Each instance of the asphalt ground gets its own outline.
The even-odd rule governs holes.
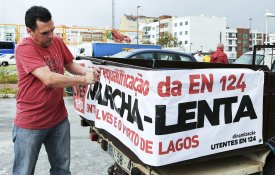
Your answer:
[[[90,141],[89,136],[89,128],[80,126],[80,118],[74,110],[73,107],[73,101],[72,97],[65,97],[65,101],[66,105],[69,115],[69,120],[71,124],[71,171],[72,175],[107,175],[107,169],[114,163],[112,159],[103,151],[97,143]],[[0,99],[0,175],[10,175],[12,171],[13,160],[14,154],[13,150],[12,133],[12,129],[13,119],[15,115],[15,106],[16,102],[14,98],[10,98],[8,99]],[[34,175],[44,175],[49,174],[50,167],[44,146],[43,146],[40,152],[35,171]]]

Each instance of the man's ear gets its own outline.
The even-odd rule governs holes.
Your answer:
[[[31,37],[33,34],[33,32],[31,28],[27,27],[26,28],[27,32]]]

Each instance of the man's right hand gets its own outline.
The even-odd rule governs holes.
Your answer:
[[[100,72],[96,69],[94,68],[92,69],[90,69],[92,70],[85,73],[87,74],[83,77],[85,77],[85,83],[90,84],[92,84],[98,81],[99,81]]]

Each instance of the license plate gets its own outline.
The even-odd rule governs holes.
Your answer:
[[[113,158],[115,162],[119,165],[129,174],[131,174],[131,172],[133,164],[129,158],[122,153],[115,147],[111,144],[109,142],[108,147],[107,153]]]

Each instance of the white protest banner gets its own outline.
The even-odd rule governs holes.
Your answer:
[[[262,117],[264,75],[262,71],[255,71],[248,69],[204,69],[182,70],[145,70],[121,67],[109,66],[100,66],[101,72],[100,83],[96,86],[92,85],[84,88],[76,87],[75,92],[75,100],[78,101],[85,95],[85,99],[80,102],[82,102],[81,109],[76,107],[80,114],[90,120],[95,120],[95,127],[104,129],[120,140],[138,156],[138,158],[146,164],[154,166],[160,166],[173,163],[231,150],[262,144],[262,131],[263,115]]]

